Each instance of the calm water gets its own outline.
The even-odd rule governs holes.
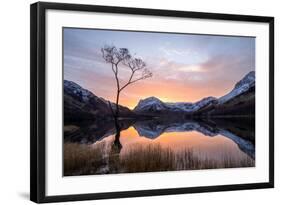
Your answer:
[[[65,126],[65,150],[64,159],[65,175],[102,174],[155,171],[169,171],[178,170],[224,168],[243,167],[250,167],[255,166],[255,136],[253,119],[245,119],[233,121],[225,120],[208,121],[180,120],[161,120],[150,120],[133,122],[125,121],[120,122],[122,129],[120,136],[119,142],[122,146],[115,146],[113,141],[116,141],[115,130],[112,123],[104,123],[104,125],[99,125],[96,123],[90,123],[86,125],[75,125],[73,124]],[[92,157],[85,159],[80,159],[79,156],[83,156],[85,150],[94,152]],[[68,149],[73,145],[77,146],[74,151]],[[71,151],[71,157],[68,156]],[[84,160],[84,163],[78,164]],[[90,156],[89,152],[86,156]]]

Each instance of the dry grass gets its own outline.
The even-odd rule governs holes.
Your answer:
[[[64,146],[64,176],[73,175],[93,174],[105,163],[103,157],[103,150],[104,146],[102,143],[101,145],[94,148],[91,147],[87,145],[83,145],[74,143],[65,143]]]
[[[246,157],[243,159],[237,159],[234,157],[230,155],[224,155],[222,159],[218,160],[211,159],[207,157],[198,157],[193,150],[184,150],[179,153],[176,154],[175,167],[177,167],[177,170],[187,170],[208,169],[229,168],[247,167],[251,167],[255,166],[255,160],[251,159],[250,157]]]
[[[255,166],[255,161],[249,157],[247,157],[244,159],[236,159],[229,155],[225,155],[222,160],[212,160],[207,157],[203,158],[196,155],[194,151],[189,149],[183,150],[179,152],[174,152],[168,148],[164,148],[159,145],[151,145],[145,146],[141,145],[137,145],[131,149],[122,157],[120,162],[122,167],[125,172],[142,172],[165,171],[187,170],[208,169],[224,168],[247,167],[251,167]]]
[[[175,154],[173,153],[171,149],[164,149],[159,145],[146,145],[148,146],[140,145],[139,144],[134,146],[125,153],[121,158],[120,164],[124,171],[125,172],[141,172],[164,171],[168,171],[175,170],[174,162],[175,158]]]
[[[64,175],[75,175],[115,173],[123,173],[146,172],[165,171],[188,170],[209,169],[224,168],[247,167],[251,167],[255,166],[255,161],[249,157],[242,159],[236,159],[231,156],[226,155],[220,160],[214,160],[207,157],[203,158],[198,156],[193,150],[188,149],[177,152],[172,151],[170,148],[164,148],[157,144],[143,145],[137,144],[126,150],[120,155],[112,150],[106,156],[104,151],[105,147],[105,143],[98,146],[93,147],[71,143],[66,143],[64,146]]]

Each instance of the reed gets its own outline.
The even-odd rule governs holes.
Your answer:
[[[95,174],[98,170],[99,168],[105,164],[105,162],[103,156],[104,144],[100,144],[99,146],[91,147],[88,145],[83,145],[76,143],[65,143],[64,146],[64,174],[65,176],[72,175]]]
[[[238,159],[226,154],[222,159],[216,160],[209,158],[208,156],[204,157],[198,157],[200,154],[191,149],[185,149],[175,152],[169,148],[165,148],[157,144],[148,144],[150,145],[136,144],[131,146],[125,150],[121,154],[111,151],[105,153],[106,147],[104,143],[93,146],[83,145],[72,143],[64,143],[64,176],[75,175],[104,174],[123,173],[148,172],[167,171],[192,170],[207,169],[230,168],[247,167],[251,167],[255,166],[255,160],[248,157],[242,159]]]
[[[175,159],[175,155],[171,149],[167,148],[163,148],[159,145],[152,145],[152,144],[144,146],[144,145],[137,144],[134,146],[132,146],[132,148],[126,151],[121,157],[120,162],[121,166],[125,172],[143,172],[166,171],[171,171],[176,169],[174,161]]]
[[[255,166],[255,161],[249,157],[241,159],[237,159],[229,155],[225,155],[222,160],[217,160],[211,159],[207,157],[198,157],[194,150],[190,149],[185,149],[178,152],[174,152],[169,148],[164,148],[157,144],[155,145],[151,144],[149,145],[138,145],[134,146],[122,156],[120,162],[122,167],[125,172],[142,172],[165,171],[188,170],[208,169],[229,168],[247,167],[251,167]]]

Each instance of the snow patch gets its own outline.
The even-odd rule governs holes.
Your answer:
[[[255,86],[255,71],[251,71],[241,80],[237,83],[231,92],[223,96],[218,100],[219,104],[222,104],[230,100],[243,93],[247,91],[252,87]]]

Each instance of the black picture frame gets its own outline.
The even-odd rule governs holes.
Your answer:
[[[257,16],[209,13],[150,9],[102,6],[75,4],[55,3],[39,2],[31,5],[30,10],[30,94],[30,106],[31,110],[30,117],[31,118],[30,125],[30,199],[35,202],[39,203],[84,200],[91,200],[117,198],[178,194],[238,190],[268,188],[274,188],[274,17]],[[187,18],[225,20],[236,21],[261,22],[269,24],[269,84],[269,170],[269,181],[261,183],[235,184],[215,186],[209,186],[186,188],[176,188],[152,190],[145,190],[117,192],[97,193],[51,196],[46,196],[46,189],[45,191],[46,182],[45,178],[46,174],[46,157],[45,153],[46,149],[46,129],[45,125],[46,107],[46,82],[45,78],[46,70],[45,65],[46,61],[45,56],[45,42],[46,32],[45,28],[46,22],[46,9],[76,11],[111,13],[130,14]]]

